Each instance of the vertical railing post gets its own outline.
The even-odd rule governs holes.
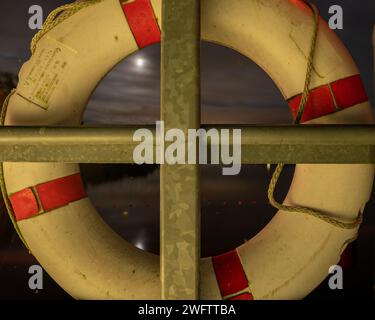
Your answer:
[[[184,299],[199,299],[199,271],[200,249],[200,199],[199,166],[182,164],[174,165],[163,164],[161,168],[161,201],[161,276],[162,298],[179,300]],[[165,0],[163,3],[162,16],[161,95],[161,117],[165,125],[165,130],[176,128],[183,130],[187,138],[187,129],[194,129],[200,127],[200,0]]]

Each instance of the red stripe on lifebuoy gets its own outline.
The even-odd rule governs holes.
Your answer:
[[[364,102],[369,101],[365,89],[359,74],[350,77],[333,82],[311,90],[301,121],[304,122],[318,118],[344,109],[349,108]],[[296,117],[302,96],[301,94],[288,101],[292,113],[294,118]]]
[[[228,300],[254,300],[254,299],[251,293],[243,293],[245,294],[241,294],[230,299]]]
[[[242,266],[240,259],[236,250],[224,254],[212,258],[213,266],[220,290],[221,294],[223,298],[230,297],[229,300],[253,300],[253,296],[250,292],[248,280]],[[249,292],[243,292],[247,290]]]
[[[18,221],[27,219],[37,215],[41,212],[46,212],[63,207],[71,203],[87,197],[80,174],[75,174],[73,175],[61,178],[38,185],[34,187],[22,190],[14,194],[9,197],[16,220]]]
[[[18,221],[22,220],[27,219],[36,215],[39,213],[39,208],[38,203],[34,194],[31,188],[27,188],[14,194],[9,197],[10,202],[12,206],[13,212],[16,220]]]
[[[38,185],[35,188],[40,201],[40,203],[44,211],[49,211],[66,205],[72,202],[74,202],[86,197],[87,197],[82,180],[80,174],[76,174],[61,178],[48,182]]]
[[[147,46],[161,41],[161,35],[152,6],[151,5],[150,0],[136,0],[132,2],[126,1],[122,1],[122,7],[128,22],[130,28],[139,47],[139,48],[143,48]]]

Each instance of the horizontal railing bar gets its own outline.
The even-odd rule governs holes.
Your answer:
[[[221,126],[202,126],[207,130],[214,128],[219,129],[242,130],[242,164],[281,163],[291,164],[296,163],[375,163],[375,125],[330,125],[318,126],[314,125],[294,126]],[[0,162],[45,162],[84,163],[133,163],[133,150],[140,143],[133,140],[133,134],[140,126],[112,127],[6,127],[0,127]],[[152,131],[155,138],[155,126],[141,126]]]

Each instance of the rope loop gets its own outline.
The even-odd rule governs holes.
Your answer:
[[[300,213],[313,216],[330,224],[336,227],[344,229],[354,229],[360,226],[363,220],[363,215],[361,211],[354,221],[345,222],[331,217],[326,213],[316,209],[300,206],[290,206],[279,203],[275,200],[274,195],[277,183],[284,168],[285,164],[278,164],[270,182],[268,190],[268,195],[269,203],[276,209],[286,212]],[[314,30],[311,41],[310,51],[308,59],[305,82],[301,101],[299,106],[294,124],[299,125],[301,121],[306,105],[310,92],[310,87],[316,48],[317,37],[319,29],[319,12],[316,6],[313,4],[306,2],[309,5],[313,12],[314,18]]]

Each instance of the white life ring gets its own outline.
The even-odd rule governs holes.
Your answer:
[[[159,258],[136,248],[119,237],[102,220],[87,197],[80,181],[78,165],[49,163],[3,163],[4,186],[19,230],[33,254],[56,282],[73,297],[80,299],[160,299]],[[118,63],[141,47],[159,40],[155,31],[161,23],[161,0],[138,0],[120,5],[119,0],[101,0],[80,10],[56,26],[39,40],[34,55],[23,66],[19,75],[20,81],[16,91],[9,100],[5,117],[5,125],[79,125],[90,95],[103,77]],[[279,211],[268,225],[255,237],[234,251],[215,258],[201,259],[201,299],[299,299],[305,297],[327,276],[330,266],[337,263],[346,244],[357,235],[357,229],[343,230],[311,216]],[[310,39],[314,26],[310,8],[302,1],[283,0],[249,1],[202,0],[202,38],[234,49],[256,62],[271,76],[292,108],[296,105],[303,88]],[[314,89],[303,120],[321,124],[372,123],[372,112],[361,82],[358,69],[343,44],[321,19],[311,87]],[[293,181],[284,203],[320,209],[341,220],[354,220],[369,198],[374,176],[373,165],[297,165]]]

